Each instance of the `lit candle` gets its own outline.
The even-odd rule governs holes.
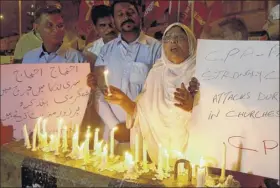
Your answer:
[[[60,147],[61,133],[61,131],[63,123],[63,119],[61,117],[59,120],[57,132],[58,133],[57,136],[57,142],[58,146],[56,147]]]
[[[90,134],[89,130],[86,134],[86,138],[84,144],[85,142],[83,153],[84,151],[84,158],[87,159],[88,159],[89,155],[89,142],[90,138]]]
[[[78,145],[78,150],[77,148],[78,151],[78,155],[77,153],[78,159],[83,159],[84,157],[84,150],[85,142],[83,142],[80,147]]]
[[[54,151],[55,149],[55,141],[56,141],[54,136],[52,133],[50,136],[49,150],[50,151]]]
[[[39,117],[37,120],[37,133],[39,141],[41,142],[41,125],[42,117]]]
[[[165,171],[168,172],[170,171],[169,159],[169,155],[166,149],[164,150],[165,164]]]
[[[125,152],[125,161],[124,165],[125,163],[125,168],[129,171],[130,171],[132,163],[133,163],[133,159],[132,155],[128,152]],[[134,164],[133,165],[134,167]]]
[[[184,169],[184,164],[182,163],[181,162],[178,166],[179,172],[177,173],[181,175],[184,174],[185,168]],[[180,159],[184,159],[184,157],[182,153],[180,152],[178,152],[178,156],[177,160]]]
[[[36,123],[33,131],[33,135],[31,136],[33,136],[32,145],[32,151],[36,151],[37,147],[36,149],[36,141],[37,129],[37,125]]]
[[[46,126],[48,119],[47,118],[43,120],[42,126],[43,130],[43,134],[46,133]]]
[[[27,130],[26,123],[23,127],[23,130],[25,142],[24,144],[28,150],[29,149],[31,148],[29,137]]]
[[[117,131],[117,127],[115,127],[111,130],[110,135],[110,157],[113,157],[114,155],[114,139],[115,141],[114,137],[114,133],[116,129]]]
[[[104,167],[107,163],[108,157],[108,153],[107,144],[105,144],[105,145],[102,152],[102,164]]]
[[[94,151],[95,152],[96,152],[96,148],[98,143],[98,139],[99,129],[97,128],[95,129],[94,140],[94,149],[93,147]]]
[[[197,169],[195,164],[191,164],[192,168],[192,177],[195,178],[196,178],[196,175],[197,171],[196,173]]]
[[[200,165],[198,169],[197,178],[197,182],[196,186],[199,187],[203,187],[205,186],[206,172],[205,166],[205,162],[203,158],[201,158],[200,161]]]
[[[77,152],[79,147],[78,146],[78,140],[79,132],[75,132],[72,138],[72,150],[71,154],[75,156]]]
[[[55,155],[59,155],[59,140],[58,133],[56,133],[55,142],[56,143],[55,146]]]
[[[221,174],[219,181],[222,182],[224,182],[226,178],[225,176],[226,162],[226,145],[223,141],[223,147],[224,145],[223,152],[223,161],[222,165]]]
[[[139,136],[137,132],[135,135],[135,161],[136,163],[139,162]]]
[[[63,151],[61,152],[66,152],[68,150],[67,135],[67,126],[64,126],[63,130],[62,141],[62,145]]]
[[[112,94],[110,90],[108,79],[108,75],[109,71],[107,70],[104,71],[105,83],[108,89],[108,96],[111,96]]]
[[[48,140],[47,132],[43,133],[42,134],[42,148],[46,147],[48,145],[48,141],[47,138]]]
[[[103,141],[102,141],[98,143],[97,142],[96,148],[96,152],[94,153],[98,156],[102,155],[101,154],[102,149],[102,145]]]
[[[147,170],[147,146],[145,141],[143,139],[143,166],[144,170]]]
[[[162,149],[161,145],[159,145],[158,150],[158,166],[157,170],[159,175],[162,175],[163,171],[163,164],[162,153]]]

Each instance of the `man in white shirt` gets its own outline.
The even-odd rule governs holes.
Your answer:
[[[110,7],[105,5],[100,5],[92,8],[91,13],[91,15],[92,21],[100,38],[97,40],[89,44],[85,47],[84,54],[90,62],[93,67],[99,53],[102,47],[108,42],[116,38],[117,36],[117,32],[114,25]]]
[[[104,67],[109,71],[108,78],[109,85],[112,85],[120,89],[134,101],[138,95],[142,90],[145,81],[149,71],[155,62],[161,55],[161,43],[155,39],[144,34],[141,30],[141,17],[137,5],[135,1],[125,0],[115,0],[112,6],[112,12],[116,27],[121,33],[117,38],[104,45],[96,61],[95,68],[98,69]],[[129,138],[129,135],[121,135],[125,132],[126,114],[119,106],[109,104],[105,101],[101,93],[98,98],[98,112],[105,124],[104,139],[107,140],[109,132],[115,127],[118,127],[118,131],[115,134],[115,138],[120,142],[129,141],[121,137],[125,136]],[[90,74],[88,77],[88,84],[92,89],[96,89],[97,80],[95,74]]]

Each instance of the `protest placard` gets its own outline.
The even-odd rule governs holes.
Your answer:
[[[226,169],[240,171],[278,179],[279,177],[279,67],[279,41],[223,41],[199,40],[197,54],[197,63],[196,76],[201,83],[199,104],[193,109],[193,124],[189,127],[190,134],[187,155],[190,160],[195,163],[199,163],[200,156],[210,160],[217,167],[222,167],[223,159],[223,143],[226,143]]]
[[[32,133],[36,119],[40,117],[47,118],[47,131],[56,131],[57,121],[58,118],[63,118],[66,125],[70,128],[75,124],[80,124],[82,120],[87,105],[88,97],[90,93],[90,89],[86,83],[86,77],[90,70],[88,62],[83,64],[37,64],[1,65],[1,120],[4,125],[13,125],[14,131],[14,136],[17,140],[23,138],[22,129],[23,125],[27,124],[28,131]]]

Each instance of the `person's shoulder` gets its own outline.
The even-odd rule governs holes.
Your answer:
[[[117,37],[116,39],[114,39],[110,41],[103,45],[102,49],[101,47],[101,52],[103,53],[107,53],[112,51],[116,45],[119,40]]]
[[[71,47],[67,48],[66,57],[68,60],[76,62],[84,62],[85,60],[85,58],[83,54],[81,54],[83,53],[73,48],[69,48]]]
[[[36,48],[27,52],[23,57],[23,59],[22,63],[33,63],[35,57],[36,59],[40,54],[42,51],[41,52],[41,47],[37,48]]]
[[[148,45],[154,45],[161,46],[161,42],[154,38],[145,34],[144,35]]]

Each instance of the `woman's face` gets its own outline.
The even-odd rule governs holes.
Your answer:
[[[172,62],[172,63],[179,64],[181,63],[189,57],[189,51],[188,38],[186,34],[182,28],[178,26],[174,26],[167,32],[163,38],[163,46],[164,52],[168,60]]]

